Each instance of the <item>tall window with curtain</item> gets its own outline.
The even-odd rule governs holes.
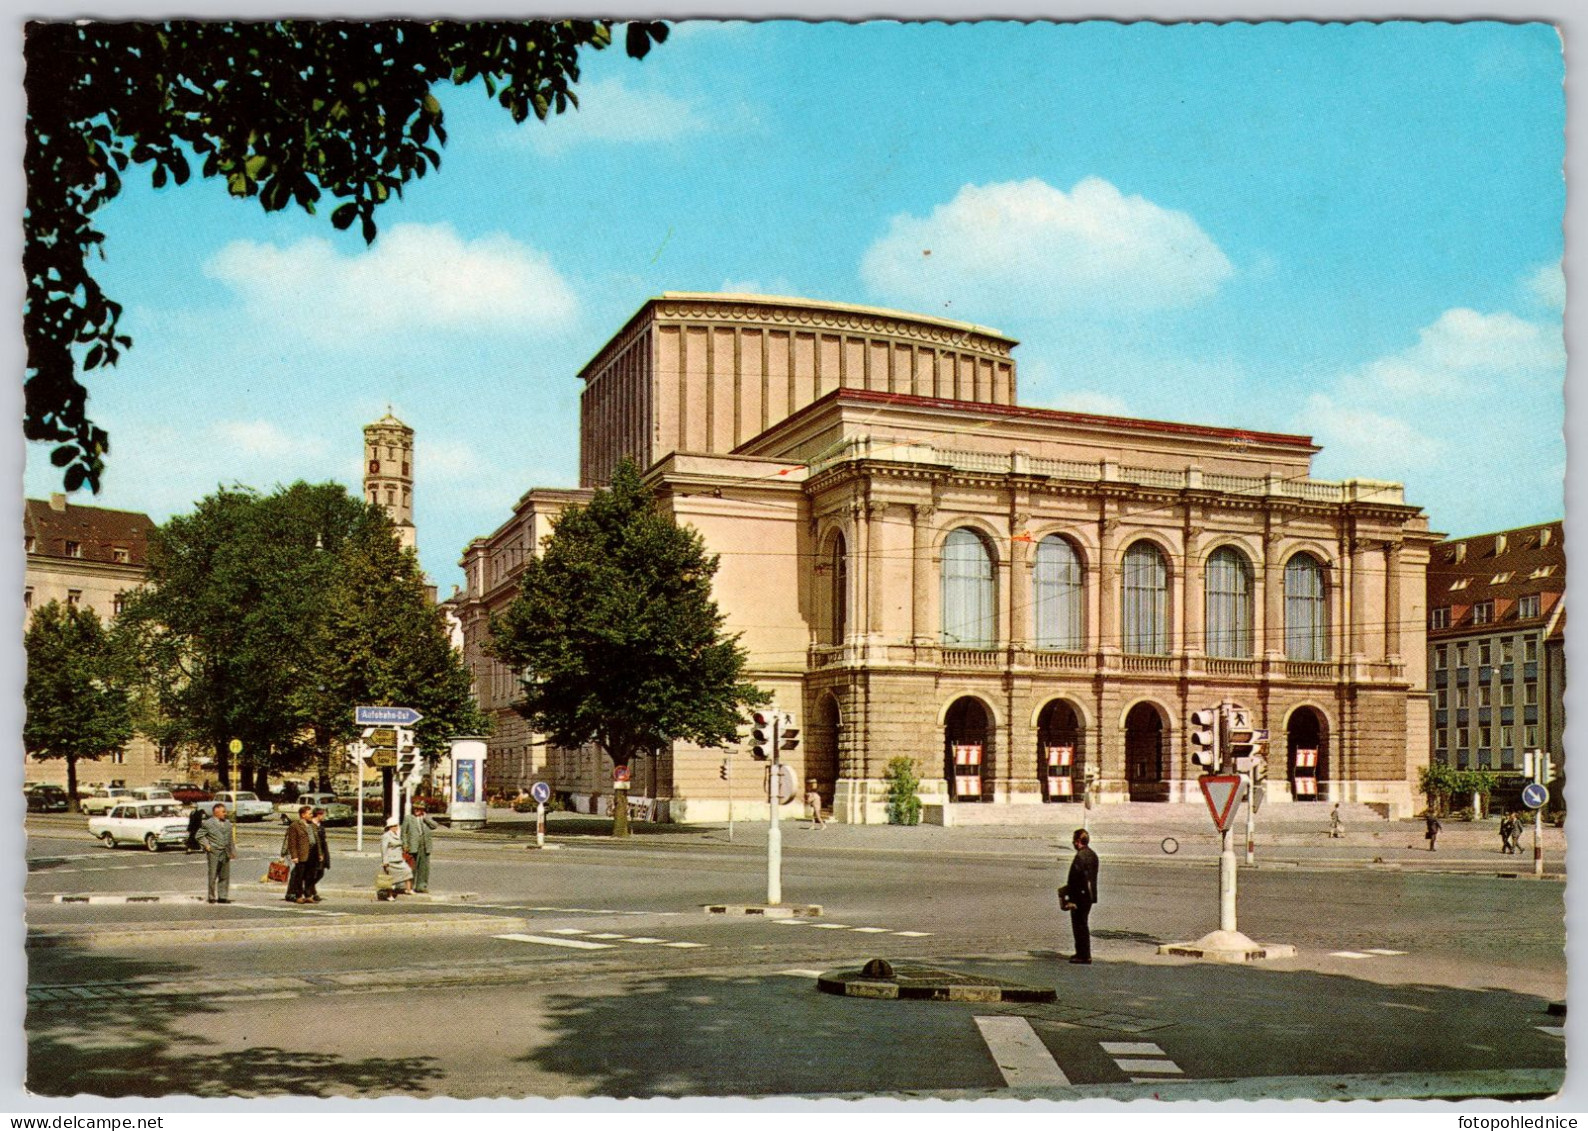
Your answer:
[[[1233,547],[1225,546],[1214,551],[1208,558],[1206,574],[1206,654],[1213,657],[1249,659],[1253,653],[1253,580],[1251,567],[1246,557]]]
[[[830,568],[830,601],[831,619],[830,628],[831,634],[829,642],[834,645],[843,644],[847,630],[847,559],[846,544],[843,534],[834,532],[831,539],[828,564]]]
[[[1162,553],[1151,542],[1139,541],[1129,547],[1124,556],[1122,568],[1122,650],[1128,653],[1163,655],[1168,653],[1168,569]]]
[[[1291,660],[1320,661],[1329,659],[1328,622],[1324,566],[1310,554],[1298,553],[1286,563],[1284,574],[1285,616],[1285,654]]]
[[[1067,540],[1056,535],[1049,535],[1041,540],[1037,548],[1034,584],[1035,630],[1035,647],[1045,650],[1078,651],[1084,647],[1083,578],[1081,563],[1074,549]]]
[[[944,646],[954,648],[992,648],[997,641],[996,586],[992,556],[984,540],[970,529],[961,527],[951,532],[942,546],[942,641]]]

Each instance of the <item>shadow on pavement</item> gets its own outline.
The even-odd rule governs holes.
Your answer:
[[[547,815],[546,834],[551,837],[611,837],[613,821],[610,817],[560,813]],[[485,839],[533,840],[535,833],[534,815],[514,814],[512,818],[506,818],[497,811],[492,811],[490,823],[483,829],[471,831],[468,836]],[[716,830],[715,826],[694,824],[640,822],[630,821],[630,833],[635,838],[658,837],[687,837],[697,839]]]
[[[611,997],[551,993],[545,1000],[545,1041],[520,1059],[541,1071],[580,1083],[577,1094],[607,1097],[864,1094],[897,1095],[923,1091],[998,1088],[1004,1084],[972,1018],[992,1014],[1026,1016],[1074,1084],[1125,1084],[1129,1075],[1101,1048],[1104,1041],[1153,1041],[1189,1080],[1399,1073],[1460,1073],[1513,1068],[1564,1072],[1564,1041],[1534,1027],[1551,1024],[1544,999],[1502,990],[1460,989],[1426,984],[1384,985],[1336,974],[1270,968],[1101,962],[1079,969],[1042,951],[1002,960],[942,960],[941,965],[1059,989],[1060,1000],[1053,1005],[944,1003],[868,1000],[817,993],[810,977],[636,977]]]
[[[428,1058],[395,1056],[352,1060],[333,1055],[267,1047],[220,1050],[185,1029],[184,1019],[225,1012],[226,1003],[211,1003],[198,996],[184,999],[155,996],[30,1004],[27,1018],[28,1060],[26,1086],[34,1094],[52,1096],[85,1094],[110,1097],[187,1095],[209,1097],[280,1095],[323,1097],[342,1095],[389,1095],[432,1090],[439,1071]],[[79,969],[98,983],[120,983],[152,979],[167,982],[193,976],[193,968],[178,963],[126,959],[78,950]],[[334,1007],[324,998],[319,1005],[304,1012],[305,1025],[318,1029],[317,1009]],[[303,1009],[303,1002],[283,1002],[282,1009]]]

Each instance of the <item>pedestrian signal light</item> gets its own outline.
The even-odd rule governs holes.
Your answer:
[[[798,747],[800,740],[800,728],[794,724],[794,719],[792,715],[785,715],[779,730],[779,744],[782,751],[792,751]]]
[[[773,715],[769,712],[757,711],[752,714],[752,756],[759,760],[767,760],[773,751],[775,728]]]
[[[1539,779],[1540,784],[1547,786],[1553,782],[1555,774],[1552,757],[1548,752],[1538,751],[1538,759],[1541,764],[1541,769]]]
[[[1191,712],[1190,748],[1190,757],[1196,765],[1210,770],[1217,766],[1220,760],[1219,741],[1219,723],[1218,712],[1214,709],[1204,709]]]

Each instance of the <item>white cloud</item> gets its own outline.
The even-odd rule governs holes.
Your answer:
[[[1323,444],[1334,464],[1359,468],[1354,474],[1366,477],[1404,476],[1408,470],[1436,462],[1448,454],[1447,444],[1438,439],[1427,435],[1405,420],[1321,393],[1310,396],[1306,402],[1305,419],[1309,429]]]
[[[224,421],[214,424],[211,429],[214,436],[228,451],[256,457],[277,458],[288,454],[305,455],[318,455],[324,452],[325,444],[320,438],[309,436],[291,436],[268,420]]]
[[[516,333],[562,330],[575,320],[578,306],[576,296],[545,255],[501,233],[464,241],[449,225],[399,224],[382,233],[373,246],[352,255],[340,254],[329,240],[313,237],[285,246],[237,240],[223,247],[205,266],[206,273],[224,282],[241,295],[252,315],[284,332],[299,332],[329,344],[368,340],[401,331]]]
[[[1061,410],[1100,415],[1125,417],[1131,415],[1128,404],[1120,398],[1105,393],[1083,390],[1077,390],[1060,395],[1052,401],[1051,407]]]
[[[528,146],[543,154],[557,154],[585,142],[648,144],[670,142],[709,131],[711,123],[693,104],[663,92],[635,90],[620,79],[604,79],[578,83],[575,89],[579,105],[548,117],[545,121],[529,120],[503,135],[504,144]]]
[[[1465,308],[1453,308],[1443,312],[1435,322],[1420,331],[1417,344],[1396,354],[1371,362],[1345,377],[1344,386],[1354,394],[1379,398],[1445,396],[1491,390],[1498,379],[1552,379],[1566,357],[1559,327],[1527,321],[1505,312],[1489,315]]]
[[[463,481],[479,475],[494,474],[481,460],[475,446],[467,441],[421,438],[416,440],[415,473],[424,477],[450,481]]]
[[[1566,281],[1562,264],[1558,262],[1542,266],[1526,280],[1526,286],[1533,298],[1546,307],[1553,310],[1564,310],[1566,296]]]
[[[780,296],[795,296],[800,292],[784,277],[779,276],[764,284],[759,279],[725,279],[718,287],[719,293],[732,294]]]
[[[1067,193],[1040,180],[964,186],[951,201],[937,206],[927,218],[904,214],[892,218],[888,232],[865,252],[859,272],[868,287],[890,300],[937,311],[948,306],[966,318],[980,311],[1007,310],[1053,316],[1076,310],[1126,313],[1188,306],[1213,295],[1234,270],[1222,251],[1188,214],[1162,207],[1136,194],[1128,197],[1107,181],[1089,176]]]

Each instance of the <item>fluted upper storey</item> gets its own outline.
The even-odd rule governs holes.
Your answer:
[[[1015,340],[991,329],[967,323],[862,306],[773,296],[668,292],[647,302],[585,367],[581,420],[581,485],[594,487],[607,481],[619,460],[628,456],[646,468],[671,452],[728,453],[836,388],[898,393],[991,405],[1016,403]]]

